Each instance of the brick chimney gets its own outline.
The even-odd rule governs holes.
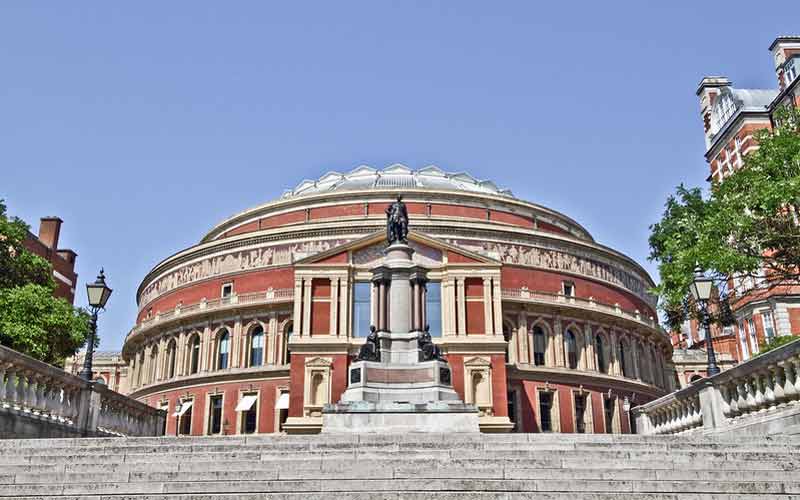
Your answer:
[[[40,221],[39,232],[38,236],[39,240],[51,250],[57,250],[61,225],[63,221],[57,217],[43,217]]]
[[[784,90],[789,82],[785,76],[786,67],[786,63],[793,58],[800,55],[800,36],[778,36],[769,47],[770,52],[773,58],[777,78],[780,89]],[[800,64],[800,61],[794,61],[795,65]],[[798,71],[795,67],[795,78],[797,75]]]
[[[699,97],[701,112],[701,117],[703,124],[707,149],[710,145],[712,136],[711,123],[711,110],[713,105],[723,88],[732,86],[732,83],[727,77],[721,76],[706,76],[701,80],[695,93]]]

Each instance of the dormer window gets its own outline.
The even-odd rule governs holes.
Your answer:
[[[796,79],[800,70],[800,62],[798,62],[799,57],[795,57],[786,61],[784,68],[784,82],[787,87]]]
[[[716,134],[734,113],[737,107],[733,98],[729,93],[724,93],[719,96],[714,105],[712,111],[712,133]]]

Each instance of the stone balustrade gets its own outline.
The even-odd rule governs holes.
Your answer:
[[[164,412],[117,393],[98,383],[89,383],[78,377],[5,347],[0,346],[0,437],[60,437],[83,436],[152,436],[161,434],[166,416]]]
[[[750,433],[773,433],[792,425],[800,424],[800,339],[752,359],[720,374],[700,381],[683,389],[633,409],[638,432],[644,434],[674,434],[693,431],[709,433],[731,431],[742,431]]]
[[[597,301],[592,298],[587,298],[577,297],[532,290],[524,287],[517,289],[502,289],[502,299],[561,305],[566,305],[583,309],[597,311],[609,315],[626,319],[640,324],[656,330],[666,336],[666,334],[660,326],[655,318],[643,315],[640,311],[630,311],[622,309],[619,304],[605,304]]]
[[[241,294],[233,294],[229,296],[208,300],[204,299],[197,303],[188,305],[179,305],[171,309],[156,312],[153,316],[145,319],[131,329],[127,335],[126,340],[135,334],[159,324],[178,318],[184,319],[220,309],[254,305],[287,302],[291,302],[294,297],[294,288],[278,289],[270,288],[266,290]]]

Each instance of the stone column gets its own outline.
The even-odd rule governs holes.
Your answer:
[[[371,282],[371,293],[370,316],[370,325],[378,327],[379,317],[379,288],[376,282]],[[352,337],[352,331],[351,334]]]
[[[298,335],[302,335],[302,318],[303,286],[303,279],[298,277],[299,278],[295,278],[295,283],[293,303],[293,316],[294,328]]]
[[[495,334],[493,324],[494,324],[492,312],[493,307],[492,298],[491,278],[483,277],[483,293],[484,315],[484,331],[486,335],[491,335]]]
[[[383,331],[387,330],[386,317],[386,287],[385,283],[382,279],[378,284],[378,330]]]
[[[242,317],[239,314],[234,323],[234,327],[231,333],[232,339],[229,349],[229,358],[230,356],[229,368],[242,367],[246,367],[246,357],[243,352],[247,345]]]
[[[144,358],[143,368],[144,370],[142,380],[142,385],[147,385],[151,383],[150,376],[151,355],[152,351],[152,345],[147,345],[144,350],[145,355]]]
[[[312,292],[313,278],[310,279],[305,279],[303,285],[304,288],[303,293],[303,327],[302,331],[304,336],[311,336],[311,310],[313,306],[312,299]]]
[[[329,334],[338,336],[338,325],[339,303],[339,292],[340,282],[339,278],[331,278],[330,310],[329,325]]]
[[[561,320],[559,316],[557,316],[554,322],[555,344],[555,349],[556,367],[566,367],[565,357],[564,352],[564,341],[562,329]]]
[[[465,282],[464,278],[457,278],[456,283],[456,295],[458,319],[457,334],[460,335],[466,335],[466,307],[465,286]]]
[[[630,344],[631,351],[632,357],[633,371],[634,377],[638,380],[642,380],[640,368],[639,351],[640,351],[638,339],[633,338]]]
[[[442,313],[443,336],[455,334],[453,318],[454,316],[453,311],[455,302],[452,300],[453,290],[451,279],[443,279],[441,283],[441,297]]]
[[[593,339],[593,332],[590,324],[586,323],[584,333],[584,344],[585,366],[585,370],[598,371],[596,360],[595,345]]]
[[[517,348],[516,359],[521,363],[531,363],[530,353],[527,347],[528,335],[528,331],[527,316],[524,311],[518,313],[517,326],[517,330],[515,336],[517,340]]]
[[[494,327],[494,335],[501,335],[503,331],[502,304],[502,293],[499,276],[492,279],[493,301]]]
[[[616,333],[612,330],[610,328],[608,332],[609,344],[609,375],[620,375],[619,362],[619,351]]]
[[[274,365],[275,364],[279,364],[278,355],[276,349],[280,341],[277,332],[278,327],[277,322],[277,313],[271,312],[264,333],[265,344],[264,355],[264,364]]]
[[[211,328],[209,323],[207,323],[203,331],[201,342],[201,350],[200,355],[201,359],[200,366],[198,371],[202,372],[206,372],[210,370],[211,360]]]
[[[427,311],[427,288],[424,283],[421,287],[421,323],[423,328],[428,324]]]
[[[346,277],[340,278],[339,307],[339,324],[338,335],[343,336],[349,336],[349,328],[348,328],[351,309],[350,305],[351,287],[350,280]]]

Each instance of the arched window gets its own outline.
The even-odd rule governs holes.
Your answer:
[[[605,348],[602,336],[598,334],[595,338],[595,349],[597,360],[597,364],[598,370],[602,373],[608,373],[608,368],[605,353]]]
[[[169,341],[167,348],[167,378],[171,379],[175,376],[176,360],[176,341],[173,339]]]
[[[623,340],[620,343],[620,366],[623,376],[630,378],[631,374],[630,354],[629,347],[627,341]]]
[[[199,335],[195,334],[189,339],[189,352],[190,356],[189,371],[190,374],[194,374],[198,373],[199,369],[200,353],[200,339]]]
[[[154,345],[151,350],[150,359],[149,373],[148,378],[148,383],[152,383],[156,382],[157,373],[158,357],[158,347]]]
[[[224,329],[218,334],[218,358],[217,369],[226,369],[228,366],[229,338],[228,330]]]
[[[264,339],[264,332],[262,326],[258,326],[253,329],[251,335],[250,358],[250,366],[261,366],[263,363]]]
[[[568,367],[572,369],[577,369],[578,367],[577,343],[575,335],[571,330],[567,330],[565,337]]]
[[[535,326],[533,329],[533,364],[537,366],[545,366],[546,341],[546,337],[543,329],[539,326]]]
[[[289,349],[289,341],[293,333],[293,323],[290,322],[285,328],[284,330],[282,346],[282,357],[284,364],[289,364],[291,359],[291,353]]]

